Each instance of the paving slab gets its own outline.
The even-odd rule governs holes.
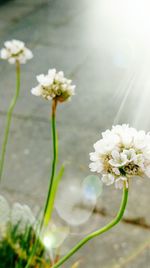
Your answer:
[[[148,248],[142,251],[139,250],[140,246],[146,243],[147,239],[149,235],[149,232],[141,231],[137,228],[126,225],[121,224],[109,232],[103,236],[95,238],[93,241],[91,241],[83,248],[72,258],[75,260],[79,258],[83,259],[83,264],[81,261],[81,267],[97,267],[110,268],[135,267],[139,268],[141,264],[146,268],[150,267],[149,266],[149,257],[150,257],[149,253]],[[70,268],[71,260],[62,267],[66,268]],[[136,256],[137,250],[138,252]],[[93,257],[98,256],[96,258]],[[132,232],[132,237],[131,235]],[[142,254],[142,259],[141,257]],[[93,254],[94,251],[94,255]]]
[[[49,116],[50,112],[50,102],[31,96],[30,89],[36,85],[36,75],[47,72],[48,68],[55,67],[59,70],[64,70],[66,76],[71,77],[77,86],[76,95],[71,102],[58,106],[57,119],[59,139],[59,148],[60,156],[59,164],[66,162],[66,171],[62,182],[65,192],[70,180],[73,184],[77,181],[80,185],[86,176],[90,174],[88,166],[89,162],[89,154],[93,149],[93,143],[99,139],[101,131],[110,128],[112,124],[128,122],[139,129],[149,130],[150,124],[145,118],[149,111],[149,62],[144,59],[140,65],[140,57],[136,51],[136,62],[131,57],[123,58],[128,46],[122,49],[119,55],[119,60],[116,56],[119,40],[117,36],[116,26],[111,24],[108,18],[107,6],[102,0],[93,2],[84,0],[76,1],[64,0],[46,1],[48,0],[30,1],[17,0],[10,1],[7,5],[0,7],[0,47],[4,41],[13,38],[17,38],[26,42],[28,47],[33,50],[34,58],[27,64],[21,67],[21,91],[20,98],[15,108],[7,151],[4,174],[0,193],[5,195],[10,202],[15,201],[29,204],[35,211],[43,205],[46,195],[50,170],[50,163],[52,159],[51,133]],[[62,267],[69,268],[72,262],[81,257],[83,261],[80,267],[93,268],[115,268],[119,267],[136,268],[149,268],[150,258],[149,248],[150,228],[149,204],[150,200],[149,190],[150,180],[146,179],[134,179],[131,183],[130,188],[129,201],[123,222],[105,236],[97,238],[90,242],[71,260]],[[63,247],[63,253],[82,237],[81,233],[90,231],[104,225],[117,213],[121,198],[121,192],[110,187],[104,187],[103,192],[97,201],[96,207],[89,220],[82,226],[71,228],[70,235]],[[2,144],[7,108],[14,93],[15,87],[15,67],[1,61],[0,66],[0,144]],[[120,38],[128,37],[124,28],[119,32]],[[138,43],[138,48],[142,49]]]

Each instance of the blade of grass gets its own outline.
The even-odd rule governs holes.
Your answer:
[[[52,189],[50,198],[48,203],[47,210],[47,214],[45,216],[45,221],[48,222],[51,217],[51,216],[53,209],[55,198],[59,184],[62,177],[64,173],[65,166],[63,165],[62,165],[58,174],[54,179],[54,181]]]

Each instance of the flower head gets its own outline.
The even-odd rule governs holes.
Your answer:
[[[4,47],[5,48],[1,49],[0,54],[1,59],[8,60],[8,61],[10,64],[14,64],[18,61],[21,64],[25,64],[27,60],[28,60],[34,57],[31,51],[27,48],[25,46],[24,42],[17,40],[10,40],[12,41],[7,41],[4,43]]]
[[[113,126],[111,130],[107,130],[102,134],[102,138],[94,144],[95,151],[90,154],[90,160],[92,161],[89,166],[92,172],[102,173],[102,181],[107,185],[114,184],[116,188],[122,189],[124,185],[128,188],[128,182],[129,178],[136,176],[146,176],[150,177],[150,133],[145,134],[145,131],[137,131],[136,129],[129,127],[129,125],[124,124],[122,125]]]
[[[75,85],[72,85],[72,80],[70,80],[64,77],[64,73],[62,71],[58,72],[56,72],[56,69],[50,69],[47,75],[42,74],[37,76],[37,81],[40,83],[34,88],[32,88],[31,93],[36,96],[41,96],[47,100],[55,99],[59,101],[59,102],[63,102],[71,98],[71,96],[75,94]]]
[[[34,215],[31,210],[30,207],[26,205],[22,205],[18,203],[14,203],[12,207],[10,206],[8,202],[4,197],[0,195],[0,235],[1,237],[1,230],[5,232],[7,228],[8,223],[9,223],[13,226],[19,225],[17,230],[19,233],[23,233],[25,230],[27,226],[33,226],[34,228],[35,223],[35,219]]]

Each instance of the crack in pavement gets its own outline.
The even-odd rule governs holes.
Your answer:
[[[121,221],[127,224],[135,225],[141,228],[146,229],[150,229],[150,224],[147,223],[145,218],[140,216],[138,217],[129,218],[127,217],[123,217]],[[107,217],[114,217],[114,215],[110,214],[104,207],[100,208],[95,207],[93,211],[93,214],[102,215],[100,216]],[[87,209],[89,208],[85,206],[87,205],[80,205],[79,203],[78,208],[83,209]]]
[[[126,224],[134,225],[141,228],[150,230],[150,224],[145,221],[147,220],[143,217],[142,217],[138,216],[140,217],[127,218],[129,217],[124,217],[121,221]],[[114,217],[114,215],[110,214],[106,209],[105,207],[99,208],[95,207],[93,211],[93,214],[102,215],[100,216],[107,217]],[[6,191],[9,194],[14,194],[14,195],[18,193],[20,194],[20,191],[17,191],[9,188],[5,186],[3,186],[2,189],[2,191]],[[31,197],[30,194],[26,193],[23,193],[24,197],[31,198],[32,200],[32,201],[36,203],[41,201],[41,197],[40,199],[35,196],[33,198],[33,196]],[[88,210],[88,207],[86,205],[80,204],[75,207],[77,207],[81,209]]]
[[[140,217],[130,218],[125,217],[122,219],[122,223],[123,222],[127,224],[135,225],[141,228],[146,229],[150,229],[150,224],[147,223],[145,218],[143,217],[142,217],[138,216]],[[113,217],[113,215],[111,215],[107,212],[106,208],[102,207],[103,208],[99,209],[95,207],[95,209],[93,211],[94,214],[98,214],[107,217],[105,216],[109,216]]]

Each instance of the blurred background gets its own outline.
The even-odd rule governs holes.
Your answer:
[[[66,77],[70,77],[77,86],[76,95],[71,102],[59,106],[58,110],[57,119],[59,138],[59,163],[66,163],[66,171],[57,196],[55,218],[69,228],[69,233],[62,248],[62,255],[85,234],[102,226],[112,218],[116,213],[120,204],[121,192],[110,187],[105,187],[99,190],[97,202],[93,204],[93,199],[89,197],[90,191],[84,197],[79,194],[82,182],[88,182],[88,191],[91,182],[85,178],[91,174],[88,167],[89,161],[89,154],[93,149],[93,143],[99,139],[101,132],[117,123],[128,123],[134,127],[148,131],[150,126],[149,112],[150,102],[150,4],[149,0],[30,0],[0,0],[0,47],[3,47],[4,40],[17,39],[24,41],[33,52],[34,58],[22,67],[21,78],[21,95],[15,110],[8,147],[2,184],[0,192],[10,201],[16,201],[29,204],[34,211],[43,206],[46,195],[50,170],[51,153],[50,102],[31,96],[30,89],[36,85],[36,74],[46,73],[49,68],[55,68],[64,71]],[[128,206],[123,220],[118,227],[99,237],[90,242],[83,248],[68,262],[61,267],[70,268],[70,263],[80,258],[82,259],[81,267],[92,268],[118,268],[122,267],[135,268],[150,268],[150,179],[134,179],[131,185]],[[2,141],[7,109],[15,89],[15,68],[6,62],[0,62],[0,143]]]

